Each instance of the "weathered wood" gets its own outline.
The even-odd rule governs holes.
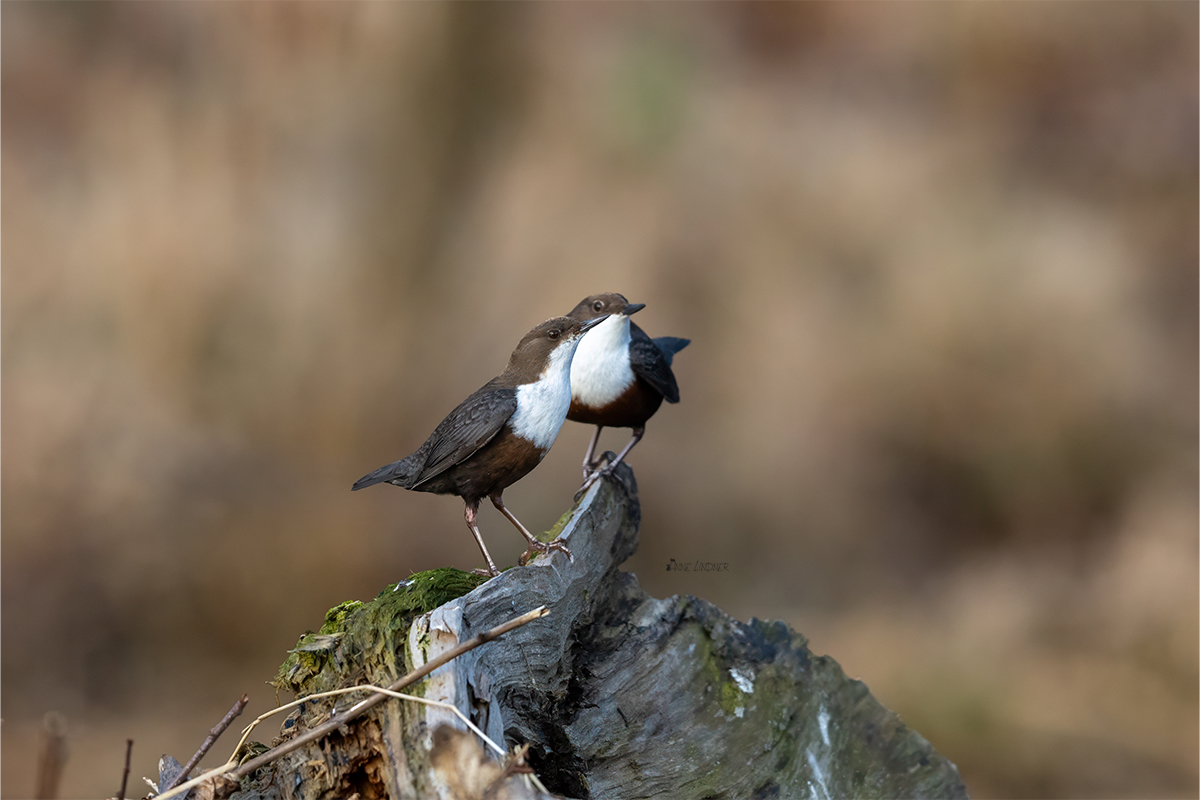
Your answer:
[[[423,695],[456,705],[503,748],[529,743],[528,761],[550,792],[575,798],[966,797],[957,769],[872,697],[864,684],[847,678],[833,659],[811,655],[804,638],[779,622],[740,622],[695,597],[651,598],[619,566],[636,548],[640,513],[632,470],[621,464],[612,476],[594,485],[557,525],[575,558],[553,553],[477,586],[454,570],[423,573],[398,591],[387,590],[368,604],[345,604],[332,611],[322,631],[302,638],[301,650],[282,667],[277,686],[303,694],[366,681],[383,685],[481,632],[542,604],[552,613],[454,660],[423,681]],[[487,757],[459,719],[446,710],[391,699],[340,731],[262,768],[232,796],[241,800],[344,797],[539,798],[549,796]],[[328,719],[335,701],[318,700],[292,713],[280,734],[287,739]],[[338,710],[352,704],[356,698],[336,701]]]

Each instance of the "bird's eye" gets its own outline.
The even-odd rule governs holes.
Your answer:
[[[597,312],[601,311],[604,307],[604,303],[600,300],[595,300],[592,305],[593,310]]]
[[[552,340],[559,338],[561,331],[556,328],[552,328],[547,332],[547,336]]]

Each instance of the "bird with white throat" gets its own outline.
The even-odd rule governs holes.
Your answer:
[[[566,419],[597,426],[584,457],[582,491],[619,464],[644,435],[646,422],[656,413],[662,402],[678,403],[679,391],[671,366],[674,354],[688,345],[691,340],[675,337],[650,338],[629,316],[644,308],[644,304],[632,304],[620,293],[605,293],[584,298],[567,316],[580,321],[598,319],[604,320],[585,335],[577,348],[571,368],[571,403]],[[632,429],[632,438],[610,463],[601,470],[593,458],[600,434],[604,427],[627,427]]]

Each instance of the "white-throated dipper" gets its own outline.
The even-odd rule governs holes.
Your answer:
[[[617,465],[643,437],[647,420],[657,411],[664,399],[675,404],[679,399],[678,387],[671,368],[673,355],[690,343],[689,339],[670,337],[651,338],[630,319],[630,315],[644,308],[644,304],[631,304],[617,292],[586,297],[567,316],[582,321],[603,318],[602,322],[585,336],[578,347],[571,369],[571,401],[567,419],[597,426],[584,458],[583,471],[585,480],[581,491]],[[601,431],[606,427],[632,427],[632,438],[610,464],[601,471],[592,460]]]
[[[487,574],[499,574],[479,532],[475,515],[484,496],[514,525],[530,545],[518,562],[522,567],[535,552],[558,550],[570,557],[568,548],[558,540],[545,545],[534,538],[502,503],[502,491],[529,473],[549,451],[565,420],[571,400],[570,374],[572,359],[585,332],[604,321],[600,318],[586,320],[558,317],[542,323],[525,335],[513,352],[505,370],[467,398],[440,423],[422,446],[410,455],[360,478],[352,487],[352,491],[385,482],[411,490],[457,495],[465,501],[465,519],[488,564]]]

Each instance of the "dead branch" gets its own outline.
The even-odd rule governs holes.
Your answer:
[[[167,789],[173,789],[181,783],[207,753],[222,733],[227,729],[234,719],[242,713],[248,702],[248,694],[243,694],[241,698],[234,704],[220,722],[210,730],[209,734],[196,752],[182,768],[179,774]]]
[[[127,787],[127,783],[131,765],[131,758],[133,743],[133,739],[127,739],[127,743],[123,773],[119,791],[117,795],[118,800],[124,800]]]
[[[66,741],[67,725],[65,718],[59,712],[51,711],[44,716],[41,729],[36,786],[34,796],[40,800],[51,800],[57,796],[59,783],[67,757]]]

